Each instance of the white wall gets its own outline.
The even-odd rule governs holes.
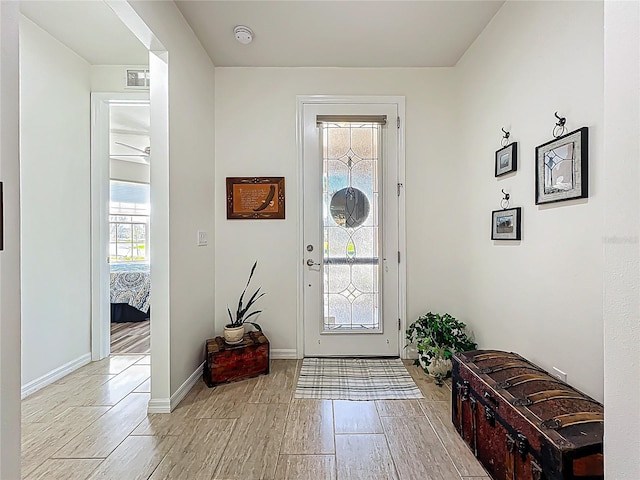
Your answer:
[[[459,206],[458,177],[460,173],[452,147],[456,136],[450,127],[454,124],[452,70],[445,69],[216,68],[216,332],[220,334],[227,319],[226,305],[235,305],[254,259],[259,262],[254,279],[254,286],[262,286],[267,295],[260,300],[260,306],[264,311],[259,320],[274,349],[295,350],[297,317],[297,273],[300,248],[298,236],[298,207],[301,193],[297,184],[298,164],[296,141],[296,95],[326,94],[333,95],[406,95],[406,174],[405,185],[407,212],[408,320],[430,309],[455,311],[460,300],[457,282],[461,268],[456,259],[462,244],[460,224],[454,223],[443,232],[440,227]],[[284,176],[286,184],[286,220],[227,220],[225,205],[225,176]]]
[[[144,66],[138,65],[91,65],[91,90],[94,92],[133,92],[148,91],[148,88],[126,88],[126,68],[148,68],[148,65]]]
[[[88,63],[25,17],[21,17],[20,28],[21,50],[21,173],[22,195],[21,199],[22,257],[22,386],[90,352],[90,132],[90,76]],[[47,362],[42,361],[42,352],[46,352]]]
[[[170,391],[172,395],[204,360],[204,340],[212,337],[214,331],[214,196],[214,67],[204,50],[173,2],[156,2],[132,1],[131,5],[168,52],[169,84],[169,172],[169,200],[170,344]],[[205,247],[196,247],[197,230],[208,231],[209,245]],[[157,152],[154,136],[154,91],[152,86],[151,93],[152,123],[152,150]],[[152,190],[163,187],[155,180],[154,171],[157,164],[152,164],[151,175]],[[160,241],[152,229],[155,262]],[[152,210],[154,196],[152,191]]]
[[[144,66],[116,65],[90,65],[90,72],[91,92],[123,93],[148,92],[149,88],[141,89],[126,88],[126,68],[148,68],[148,65]],[[149,165],[145,164],[125,161],[115,159],[111,159],[110,164],[110,177],[113,179],[145,183],[149,183],[150,179],[150,172]]]
[[[464,271],[462,284],[464,317],[475,331],[481,347],[516,351],[549,371],[554,366],[568,373],[568,382],[599,400],[603,399],[602,279],[603,271],[603,169],[613,161],[603,155],[603,2],[559,2],[507,2],[458,63],[456,73],[460,87],[458,105],[460,157],[466,165],[461,180],[464,184],[466,207],[460,220],[466,225],[462,258]],[[535,147],[552,139],[555,110],[567,118],[568,132],[583,126],[589,127],[589,198],[540,206],[534,203],[534,165]],[[511,206],[523,207],[523,233],[521,242],[495,242],[490,240],[490,211],[500,209],[501,189],[511,194]],[[494,179],[494,151],[500,148],[501,126],[511,130],[511,140],[519,142],[517,173]]]
[[[4,249],[0,253],[0,426],[0,479],[15,479],[20,478],[20,290],[20,222],[19,203],[20,183],[19,160],[19,51],[18,28],[19,11],[17,2],[0,2],[0,179],[3,183],[3,205]]]
[[[604,157],[608,159],[604,176],[605,188],[605,240],[604,244],[605,266],[604,274],[605,396],[605,473],[607,479],[624,480],[637,480],[640,476],[640,352],[640,262],[639,239],[640,197],[638,189],[640,180],[640,50],[640,2],[605,2],[605,50],[604,115],[605,128]]]

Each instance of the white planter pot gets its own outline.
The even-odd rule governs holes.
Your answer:
[[[443,379],[452,369],[452,362],[450,359],[434,358],[431,362],[427,368],[429,375],[433,376],[440,375]],[[424,363],[420,358],[419,362],[423,369],[426,367]]]
[[[238,344],[242,342],[245,331],[244,325],[237,327],[231,327],[224,326],[224,338],[226,343],[231,344]]]

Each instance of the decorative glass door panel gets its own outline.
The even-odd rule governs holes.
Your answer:
[[[324,244],[323,275],[324,282],[323,297],[324,311],[323,332],[356,332],[360,333],[381,331],[380,313],[381,309],[380,288],[381,283],[380,260],[381,245],[380,230],[380,219],[379,151],[381,128],[380,123],[321,123],[323,175],[323,240]]]

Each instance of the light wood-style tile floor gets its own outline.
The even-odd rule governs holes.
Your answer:
[[[486,473],[454,431],[450,419],[450,384],[440,388],[418,368],[406,365],[426,398],[422,400],[360,402],[293,399],[300,362],[293,360],[273,360],[270,375],[209,389],[200,381],[172,414],[146,414],[150,388],[148,355],[117,355],[103,361],[90,364],[23,400],[22,458],[23,480],[143,480],[253,480],[375,480],[380,479],[419,480],[488,480]]]
[[[150,354],[150,319],[138,322],[114,323],[110,323],[110,350],[112,354]]]

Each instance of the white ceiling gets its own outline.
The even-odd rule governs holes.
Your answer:
[[[140,151],[150,146],[150,106],[146,104],[139,105],[110,105],[110,145],[109,149],[111,158],[137,163],[148,163],[148,155],[141,155]],[[130,148],[125,145],[128,145],[136,148]]]
[[[139,105],[112,105],[110,108],[110,131],[118,133],[124,133],[133,135],[150,136],[150,106],[147,104],[141,104]]]
[[[20,1],[20,10],[28,18],[93,65],[148,65],[148,51],[124,25],[106,3],[102,1]]]
[[[177,0],[176,4],[198,37],[216,66],[305,67],[443,67],[455,65],[505,1],[474,0],[470,1],[434,0],[411,1],[389,0],[363,0],[315,1],[299,0],[227,1]],[[249,45],[241,45],[234,38],[233,27],[240,24],[249,26],[255,33],[254,41]]]
[[[505,1],[499,0],[416,0],[412,1],[396,0],[177,0],[176,4],[198,37],[216,66],[317,67],[432,67],[454,66]],[[122,23],[104,1],[45,1],[20,1],[23,14],[94,65],[147,65],[148,52]],[[255,33],[255,40],[249,45],[241,45],[234,39],[233,28],[239,24],[248,25]]]

